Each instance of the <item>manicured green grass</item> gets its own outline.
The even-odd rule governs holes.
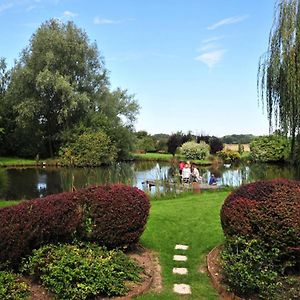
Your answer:
[[[26,165],[35,165],[37,161],[29,159],[25,159],[10,157],[0,157],[0,166],[9,166]]]
[[[156,153],[144,153],[146,154],[138,153],[132,153],[132,157],[137,160],[147,160],[166,161],[171,161],[175,159],[178,161],[181,160],[187,160],[184,156],[180,155],[175,155],[175,157],[174,158],[172,154]],[[200,165],[210,165],[211,163],[211,161],[207,160],[190,160],[191,163],[199,164]]]
[[[0,209],[2,207],[14,205],[20,203],[20,201],[6,201],[0,200]]]
[[[152,201],[150,215],[145,232],[142,236],[141,242],[145,247],[153,250],[158,255],[160,264],[162,269],[163,285],[163,289],[161,293],[157,294],[153,293],[140,296],[138,299],[148,300],[149,299],[182,299],[182,297],[175,295],[172,290],[175,283],[185,283],[191,285],[192,291],[192,295],[184,299],[218,299],[218,295],[212,286],[209,278],[207,274],[198,272],[200,266],[205,265],[205,257],[211,249],[223,242],[223,235],[220,223],[219,213],[222,203],[229,192],[221,191],[214,191],[212,192],[204,192],[200,194],[190,194],[176,199]],[[185,251],[179,251],[174,249],[176,244],[186,244],[190,247],[186,252],[188,259],[186,262],[177,262],[173,261],[173,255],[178,254],[183,254]],[[172,272],[173,267],[187,267],[189,272],[188,275],[173,275]]]

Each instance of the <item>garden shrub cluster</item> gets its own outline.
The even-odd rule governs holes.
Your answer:
[[[268,181],[260,181],[242,186],[228,196],[223,205],[221,211],[221,222],[226,238],[225,249],[223,252],[223,261],[225,277],[228,284],[237,292],[241,294],[245,294],[258,293],[260,297],[264,298],[266,293],[272,295],[280,285],[285,275],[299,272],[300,268],[300,182],[284,179],[276,179]],[[240,273],[239,282],[236,282],[236,277]]]
[[[254,161],[267,162],[274,162],[287,160],[289,155],[290,149],[290,144],[289,140],[285,137],[275,134],[275,135],[256,137],[250,144],[251,153],[251,157]]]
[[[0,299],[3,300],[12,300],[16,299],[20,300],[27,299],[29,292],[29,288],[27,284],[19,279],[18,276],[11,272],[2,270],[1,272],[0,270]]]
[[[0,228],[0,263],[9,262],[12,267],[17,267],[22,257],[30,254],[32,250],[44,244],[62,242],[69,242],[75,239],[92,241],[110,247],[125,247],[137,242],[144,229],[147,219],[150,206],[148,197],[144,192],[136,188],[119,184],[105,186],[91,187],[73,192],[51,195],[44,198],[25,201],[18,205],[4,208],[0,210],[1,227]]]
[[[181,150],[187,159],[196,160],[203,160],[207,158],[209,154],[210,150],[210,146],[201,140],[200,143],[197,143],[193,141],[190,141],[185,143],[181,146]]]
[[[218,157],[222,159],[225,163],[232,163],[239,162],[241,159],[240,153],[239,152],[228,149],[224,149],[220,151],[219,151],[216,153]]]
[[[45,287],[56,295],[60,299],[64,299],[68,300],[73,299],[92,299],[96,296],[117,296],[126,294],[128,290],[128,282],[136,282],[140,280],[140,273],[142,270],[135,262],[131,260],[120,250],[107,250],[95,244],[89,243],[76,243],[78,244],[51,245],[47,245],[33,251],[33,255],[27,259],[23,261],[21,268],[22,272],[31,276],[36,280],[41,282]]]

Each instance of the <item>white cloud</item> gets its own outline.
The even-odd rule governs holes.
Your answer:
[[[205,52],[210,50],[218,48],[220,46],[216,43],[205,43],[204,45],[197,49],[197,51],[201,52]]]
[[[78,16],[78,14],[70,11],[64,11],[63,16],[67,18],[72,18]]]
[[[226,49],[220,49],[212,51],[203,53],[196,57],[195,59],[202,62],[208,66],[211,69],[222,59],[226,51]]]
[[[130,18],[115,20],[111,19],[101,18],[97,16],[94,19],[94,24],[98,25],[102,25],[109,24],[107,25],[119,24],[130,21],[135,21],[135,19],[134,18]]]
[[[249,17],[248,15],[243,15],[245,16],[239,16],[226,18],[219,21],[215,23],[214,24],[207,27],[208,30],[213,30],[219,27],[226,25],[238,23],[243,21]]]
[[[216,36],[202,40],[202,44],[204,44],[218,41],[224,39],[224,36]]]
[[[0,13],[1,13],[11,8],[14,4],[12,3],[8,3],[4,4],[1,4],[0,7]]]
[[[97,16],[97,17],[94,18],[94,24],[100,25],[103,24],[119,24],[123,21],[119,20],[116,20],[101,18]]]

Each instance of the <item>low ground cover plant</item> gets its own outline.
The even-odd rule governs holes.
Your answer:
[[[118,296],[126,294],[131,284],[140,280],[140,274],[142,270],[135,262],[131,260],[120,250],[109,250],[92,243],[79,243],[71,244],[47,245],[33,251],[33,255],[27,259],[23,261],[21,268],[22,272],[31,276],[36,280],[40,282],[59,299],[64,299],[68,300],[75,299],[91,299],[97,296]]]
[[[225,277],[225,282],[236,292],[240,295],[258,294],[261,299],[276,299],[280,289],[280,295],[288,285],[289,277],[286,275],[299,274],[300,266],[300,182],[283,179],[278,179],[267,181],[260,181],[242,186],[228,196],[221,209],[221,224],[226,237],[225,248],[222,255],[223,261],[223,270]],[[281,299],[294,299],[288,290]],[[299,279],[295,287],[297,292],[300,288]]]
[[[20,300],[27,299],[29,293],[29,289],[27,284],[25,282],[21,281],[19,277],[15,274],[9,271],[0,270],[0,299],[5,300],[13,300],[15,299]]]

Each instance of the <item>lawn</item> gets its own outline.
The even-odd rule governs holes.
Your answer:
[[[27,165],[35,165],[36,163],[36,161],[31,159],[26,159],[10,157],[0,157],[0,166],[10,166]]]
[[[14,205],[20,203],[20,201],[6,201],[0,200],[0,207],[2,207]]]
[[[152,160],[159,161],[164,161],[168,162],[173,160],[176,159],[177,161],[182,160],[186,161],[187,159],[182,155],[175,155],[175,158],[172,154],[164,153],[132,153],[132,157],[137,160],[145,160],[154,161]],[[190,160],[191,163],[193,163],[201,165],[211,165],[212,163],[211,161],[207,160]]]
[[[219,219],[219,214],[221,206],[228,192],[219,192],[216,191],[197,194],[186,195],[176,199],[152,201],[152,205],[150,215],[145,232],[142,236],[141,241],[145,247],[153,250],[158,255],[162,270],[163,284],[163,291],[159,294],[148,294],[140,296],[136,299],[181,299],[181,297],[175,295],[172,291],[174,283],[186,283],[191,285],[192,295],[187,299],[218,299],[218,295],[212,287],[207,274],[198,272],[199,267],[205,264],[205,257],[210,250],[223,242],[223,235]],[[174,249],[176,244],[186,244],[190,247],[186,252],[188,259],[186,262],[173,262],[173,254],[183,254],[184,251],[179,251]],[[173,267],[188,267],[189,275],[173,275],[172,272]]]

